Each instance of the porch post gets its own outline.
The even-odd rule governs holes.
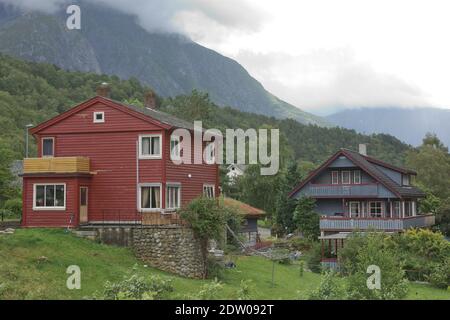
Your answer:
[[[402,211],[402,215],[401,213],[402,218],[405,218],[405,202],[403,199],[401,202]]]
[[[324,241],[325,240],[321,239],[321,253],[322,261],[324,258]]]

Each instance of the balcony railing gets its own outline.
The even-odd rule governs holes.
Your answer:
[[[24,159],[23,168],[23,174],[44,173],[90,173],[90,163],[89,158],[85,157],[49,157],[47,158],[28,158]]]
[[[341,185],[317,184],[310,184],[306,191],[309,196],[318,197],[325,196],[378,196],[378,184],[374,183],[368,184]]]
[[[421,215],[403,218],[360,218],[338,217],[333,216],[329,217],[324,216],[320,218],[320,229],[323,231],[341,231],[364,230],[372,230],[397,231],[417,227],[429,227],[435,224],[435,216],[431,214]]]

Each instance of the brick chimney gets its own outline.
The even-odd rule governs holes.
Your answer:
[[[108,83],[104,82],[102,84],[97,87],[96,92],[97,96],[101,96],[104,97],[109,98],[110,94],[110,87]]]
[[[362,155],[367,156],[367,144],[359,144],[359,153]]]
[[[147,108],[151,109],[155,109],[157,108],[156,103],[156,97],[155,93],[151,90],[149,90],[144,93],[144,106]]]

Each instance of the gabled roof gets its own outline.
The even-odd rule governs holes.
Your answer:
[[[325,169],[335,160],[340,156],[345,156],[351,161],[384,186],[389,190],[399,197],[406,197],[410,196],[415,197],[421,197],[426,195],[421,190],[413,186],[402,186],[398,184],[379,169],[378,169],[376,165],[383,166],[399,172],[410,174],[415,174],[415,172],[411,170],[394,166],[380,160],[367,156],[361,155],[360,153],[344,148],[338,151],[318,168],[310,173],[306,179],[304,180],[289,193],[289,197],[291,197],[306,185],[312,179]]]
[[[184,128],[190,130],[194,130],[193,123],[188,122],[161,111],[129,105],[107,98],[100,96],[96,96],[75,106],[61,114],[42,123],[30,130],[30,134],[35,134],[44,129],[52,125],[69,117],[70,116],[99,102],[111,107],[120,109],[122,111],[138,118],[166,129],[175,128]]]

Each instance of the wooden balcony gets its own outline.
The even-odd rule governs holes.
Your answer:
[[[90,173],[90,163],[89,158],[85,157],[47,157],[45,158],[28,158],[24,159],[23,166],[23,173],[26,174],[53,173]]]
[[[307,196],[316,197],[357,197],[364,196],[371,197],[369,196],[376,197],[379,195],[378,184],[376,183],[369,183],[367,184],[358,184],[346,185],[340,184],[336,185],[326,184],[309,184],[306,189]]]
[[[324,216],[320,218],[320,227],[321,231],[335,231],[372,230],[395,231],[399,231],[411,228],[429,227],[435,225],[435,216],[431,214],[421,215],[403,218],[354,218],[330,216],[331,217]]]

